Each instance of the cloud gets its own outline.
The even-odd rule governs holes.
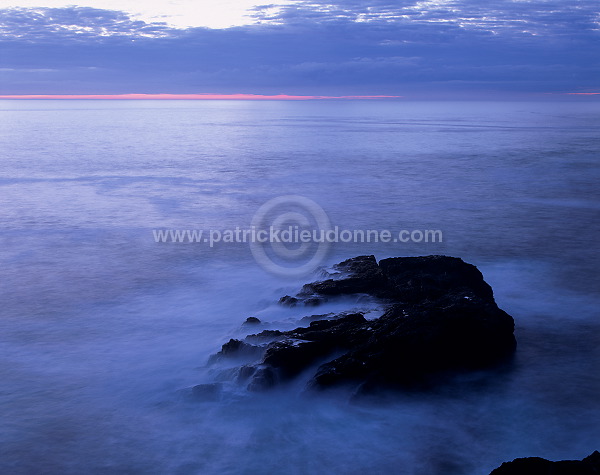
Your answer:
[[[157,38],[169,36],[177,30],[167,27],[166,23],[149,23],[133,20],[126,14],[122,12],[85,7],[70,7],[68,8],[13,8],[0,10],[0,36],[4,39],[19,39],[32,42],[41,40],[46,41],[89,38],[117,37],[142,38]]]
[[[590,1],[519,1],[493,0],[484,4],[474,0],[401,0],[397,2],[348,0],[340,3],[300,2],[293,5],[266,5],[254,8],[255,25],[217,30],[202,28],[177,29],[167,25],[133,20],[126,13],[92,8],[14,9],[0,11],[2,39],[0,58],[1,94],[60,94],[179,93],[237,93],[311,95],[426,95],[434,91],[498,94],[594,91],[598,89],[600,27],[596,4]]]
[[[599,29],[600,17],[596,0],[494,0],[483,2],[479,0],[400,0],[393,2],[373,0],[346,0],[342,2],[303,1],[290,5],[271,5],[266,10],[261,7],[255,7],[255,16],[258,22],[267,23],[304,25],[308,22],[326,24],[345,22],[362,22],[376,24],[393,24],[404,27],[419,27],[428,26],[452,28],[456,31],[484,31],[496,34],[501,33],[539,35],[575,34]]]

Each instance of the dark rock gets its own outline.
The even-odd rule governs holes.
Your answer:
[[[408,257],[383,259],[378,265],[374,256],[360,256],[343,262],[333,267],[342,271],[346,278],[336,279],[329,279],[304,285],[297,298],[304,300],[327,296],[337,296],[353,294],[367,294],[396,301],[409,302],[419,302],[425,300],[434,300],[451,292],[455,292],[463,288],[485,299],[493,299],[492,289],[483,279],[481,274],[477,268],[457,258],[442,256]],[[295,298],[287,296],[281,299]]]
[[[279,304],[292,307],[296,306],[299,301],[297,298],[287,295],[285,296],[280,298],[279,303]]]
[[[348,348],[360,342],[368,336],[368,332],[365,328],[367,321],[361,313],[353,313],[349,314],[344,314],[335,319],[319,320],[311,322],[309,327],[296,329],[286,333],[288,337],[301,339],[311,341],[324,341],[333,349]]]
[[[327,300],[321,297],[310,297],[303,300],[305,306],[311,307],[317,306],[325,302]]]
[[[248,335],[245,339],[245,341],[253,343],[267,343],[273,341],[280,340],[285,338],[285,334],[278,330],[265,330],[257,334]]]
[[[324,281],[316,282],[304,285],[298,296],[304,298],[314,298],[315,295],[322,296],[335,296],[364,293],[373,294],[377,294],[386,283],[385,278],[374,256],[360,256],[355,258],[344,261],[334,266],[335,270],[339,270],[347,277],[338,279],[329,279]]]
[[[493,301],[493,293],[491,287],[483,280],[483,276],[475,266],[466,263],[458,258],[443,256],[427,256],[423,257],[391,258],[382,260],[379,265],[386,279],[387,283],[384,293],[386,297],[391,298],[396,301],[411,302],[432,301],[459,292],[465,292],[474,294],[485,301]]]
[[[374,255],[366,255],[364,256],[359,256],[352,258],[346,260],[334,265],[334,269],[335,269],[343,273],[349,273],[355,277],[360,276],[364,277],[373,276],[379,276],[380,272],[376,259]]]
[[[412,385],[424,383],[434,374],[450,371],[480,369],[501,361],[514,351],[515,343],[512,318],[494,305],[482,301],[473,295],[468,299],[458,294],[453,301],[439,302],[435,305],[406,306],[402,305],[392,306],[382,317],[369,323],[370,330],[366,338],[356,341],[351,350],[319,368],[310,385],[314,387],[326,387],[341,383],[358,382],[374,386],[385,385]]]
[[[249,317],[245,320],[244,324],[248,324],[252,325],[259,324],[262,322],[256,317]]]
[[[285,332],[286,339],[268,345],[262,363],[276,370],[278,380],[284,381],[296,375],[307,368],[318,360],[338,350],[350,348],[356,342],[364,338],[364,332],[359,329],[366,321],[362,314],[350,314],[335,320],[313,321],[308,328],[298,328],[289,332]]]
[[[247,388],[251,391],[262,391],[267,390],[275,386],[278,380],[276,372],[271,367],[265,366],[259,366],[256,370],[252,379]]]
[[[331,352],[330,346],[321,341],[307,341],[288,339],[270,345],[266,351],[262,363],[263,364],[275,369],[280,379],[288,379],[296,375],[314,363],[317,359],[327,355]]]
[[[553,462],[539,457],[520,458],[516,459],[511,462],[505,462],[499,467],[492,471],[490,475],[596,475],[600,474],[600,452],[594,451],[591,455],[580,461],[574,460],[570,460]]]
[[[330,319],[334,314],[332,313],[327,313],[329,314],[324,314],[312,315],[304,317],[300,320],[300,323],[305,324],[309,323],[313,321]]]
[[[309,318],[309,326],[285,332],[271,331],[248,336],[246,341],[230,340],[215,357],[227,357],[243,355],[253,359],[254,372],[246,371],[249,387],[263,389],[293,378],[317,364],[322,363],[308,384],[312,389],[351,383],[364,389],[384,386],[409,387],[425,384],[445,374],[491,367],[511,356],[516,346],[513,319],[496,305],[492,291],[477,268],[457,258],[436,256],[385,259],[378,264],[373,256],[361,256],[335,265],[341,277],[305,285],[297,298],[286,296],[282,300],[309,301],[333,296],[360,293],[383,299],[390,305],[381,317],[368,321],[359,313],[341,314],[337,316],[321,315],[322,319]],[[246,342],[262,343],[259,347]]]
[[[209,358],[209,364],[212,364],[224,358],[250,359],[254,359],[261,356],[264,352],[264,348],[255,345],[249,344],[237,339],[230,339],[227,343],[223,344],[221,349],[217,354],[213,355]]]
[[[250,378],[254,376],[257,370],[256,366],[252,365],[244,365],[239,368],[236,379],[238,383],[243,383],[247,382]]]

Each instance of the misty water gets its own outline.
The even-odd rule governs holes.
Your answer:
[[[105,101],[0,101],[0,472],[14,474],[138,473],[142,474],[315,473],[486,474],[505,461],[524,456],[579,460],[600,447],[600,336],[598,280],[600,103],[570,102],[536,103],[371,102]],[[375,254],[378,259],[393,256],[447,254],[477,265],[494,290],[497,304],[515,318],[518,347],[514,363],[505,373],[468,375],[454,384],[428,392],[387,395],[383,400],[355,400],[345,391],[307,396],[301,382],[265,393],[228,390],[218,402],[193,400],[185,389],[214,379],[205,362],[228,338],[243,336],[242,322],[250,315],[272,323],[262,328],[290,328],[313,309],[278,307],[280,296],[294,293],[315,275],[282,279],[257,266],[247,244],[208,246],[201,243],[155,243],[152,229],[226,229],[248,227],[256,210],[269,199],[291,193],[312,199],[324,209],[333,225],[353,229],[442,229],[443,243],[337,243],[323,261],[326,266],[355,255]],[[326,305],[318,313],[359,306],[363,303],[349,300]]]

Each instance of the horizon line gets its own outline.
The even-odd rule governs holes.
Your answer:
[[[158,94],[32,94],[0,95],[0,99],[82,99],[105,100],[293,100],[297,101],[302,100],[315,100],[358,99],[364,100],[375,99],[395,99],[402,98],[405,96],[393,95],[346,95],[342,96],[294,95],[281,94],[273,95],[251,94],[213,94],[209,93],[195,94],[166,94],[160,93]]]

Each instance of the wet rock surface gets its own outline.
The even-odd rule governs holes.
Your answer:
[[[374,256],[361,256],[336,264],[327,279],[305,285],[296,296],[281,297],[280,304],[290,306],[305,305],[310,306],[342,296],[363,294],[379,300],[387,306],[381,317],[369,321],[361,312],[349,312],[336,315],[314,315],[301,320],[303,326],[290,331],[266,330],[239,340],[233,339],[223,345],[222,350],[211,358],[211,363],[233,358],[245,359],[246,363],[238,369],[237,380],[252,390],[264,390],[293,379],[304,372],[309,373],[308,388],[319,389],[349,384],[366,390],[382,387],[410,387],[429,383],[444,373],[487,368],[505,360],[513,353],[516,345],[513,318],[496,306],[492,290],[476,267],[457,258],[442,256],[391,258],[377,262]]]
[[[512,461],[503,463],[501,466],[492,471],[490,475],[595,475],[600,474],[600,452],[594,451],[591,455],[581,460],[567,460],[554,462],[538,457],[519,458]]]
[[[245,320],[244,325],[257,325],[261,323],[260,319],[259,319],[256,317],[249,317]]]

